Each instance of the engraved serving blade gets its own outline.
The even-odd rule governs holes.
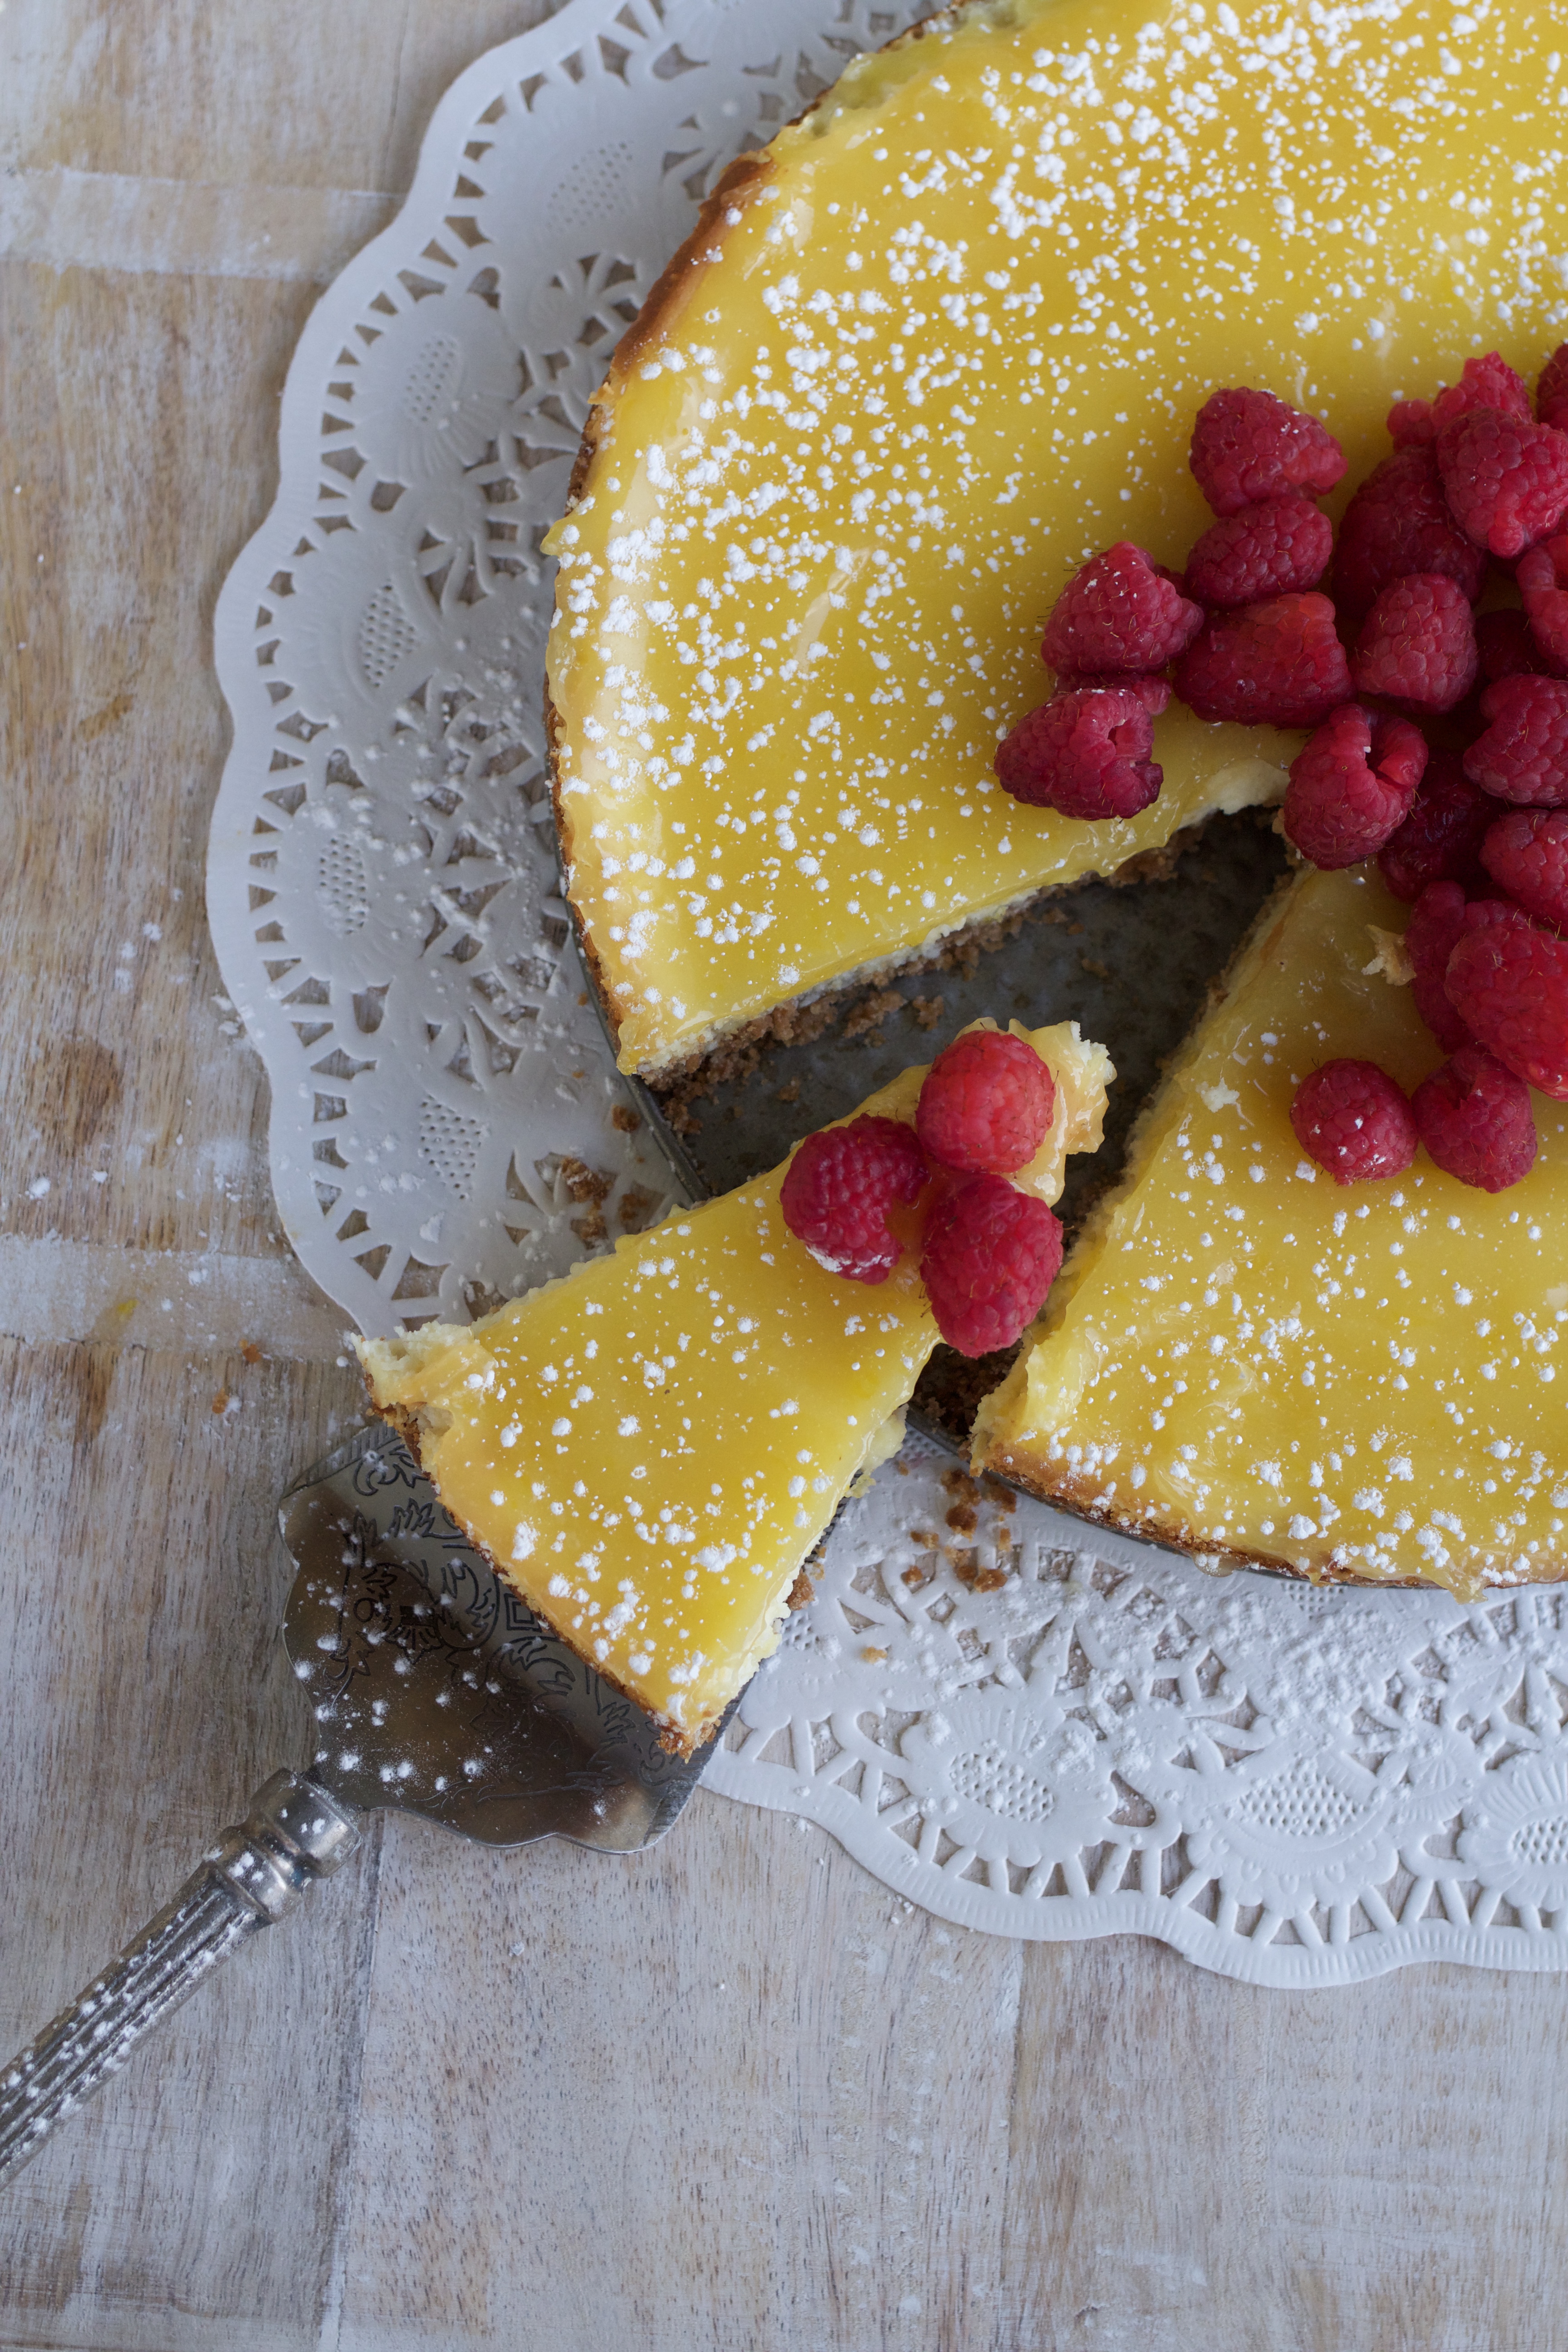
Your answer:
[[[0,2183],[26,2163],[54,2126],[123,2064],[137,2042],[249,1936],[291,1911],[316,1880],[331,1874],[360,1844],[363,1813],[380,1806],[417,1813],[476,1840],[505,1847],[555,1834],[608,1852],[637,1850],[663,1835],[689,1799],[707,1759],[678,1759],[659,1748],[650,1718],[608,1686],[527,1611],[462,1536],[405,1446],[380,1427],[361,1431],[283,1497],[279,1521],[299,1569],[284,1615],[283,1641],[312,1707],[312,1757],[301,1771],[277,1771],[258,1792],[243,1822],[226,1832],[175,1897],[0,2074]]]
[[[634,1850],[663,1835],[689,1798],[706,1761],[673,1758],[659,1748],[650,1718],[610,1687],[524,1606],[467,1541],[405,1447],[383,1426],[362,1431],[285,1496],[279,1515],[284,1538],[300,1568],[285,1613],[284,1644],[312,1706],[317,1736],[309,1777],[336,1798],[363,1810],[383,1805],[420,1814],[483,1842],[508,1846],[553,1833],[608,1850]]]

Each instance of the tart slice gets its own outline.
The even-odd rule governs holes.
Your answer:
[[[570,511],[549,542],[561,565],[549,660],[554,782],[570,896],[626,1068],[655,1077],[786,1013],[793,1002],[919,956],[1047,889],[1121,868],[1210,813],[1279,798],[1300,738],[1167,710],[1153,730],[1164,789],[1139,816],[1084,823],[1009,799],[993,772],[997,742],[1048,695],[1040,634],[1069,572],[1116,540],[1177,568],[1211,520],[1186,463],[1192,416],[1215,387],[1259,386],[1322,417],[1359,480],[1381,454],[1387,406],[1490,346],[1529,368],[1561,339],[1561,21],[1552,10],[1510,0],[1434,25],[1414,0],[1363,0],[1325,10],[1290,0],[1243,0],[1215,10],[1137,0],[989,0],[935,17],[921,36],[857,61],[808,117],[731,169],[616,354],[590,418]]]
[[[778,1637],[793,1585],[851,1483],[897,1449],[904,1408],[938,1335],[911,1250],[874,1286],[827,1271],[784,1224],[779,1196],[787,1163],[766,1176],[668,1221],[466,1328],[435,1324],[390,1340],[358,1343],[374,1406],[411,1443],[447,1509],[533,1612],[658,1722],[666,1746],[683,1753],[701,1744]],[[1049,1203],[1060,1195],[1067,1153],[1098,1148],[1110,1069],[1105,1052],[1067,1024],[1024,1034],[1050,1067],[1057,1090],[1051,1128],[1038,1153],[1014,1182]],[[908,1069],[861,1109],[912,1127],[924,1069]]]
[[[1034,1345],[979,1412],[974,1460],[1087,1518],[1179,1546],[1210,1568],[1254,1561],[1315,1579],[1438,1582],[1467,1600],[1488,1585],[1568,1578],[1568,1388],[1557,1354],[1568,1324],[1568,1107],[1535,1095],[1538,1157],[1526,1177],[1494,1195],[1445,1175],[1422,1150],[1404,1176],[1342,1186],[1303,1157],[1289,1118],[1295,1087],[1317,1066],[1342,1055],[1377,1062],[1408,1091],[1443,1058],[1405,986],[1389,984],[1373,930],[1403,931],[1406,913],[1368,869],[1304,875],[1264,919],[1219,1004],[1200,1026],[1135,1136],[1129,1175],[1065,1265]]]

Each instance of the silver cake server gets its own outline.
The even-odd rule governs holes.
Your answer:
[[[313,1710],[312,1754],[302,1769],[276,1771],[170,1903],[0,2075],[0,2183],[27,2161],[54,2126],[122,2065],[137,2042],[237,1948],[294,1908],[315,1882],[334,1873],[361,1843],[363,1814],[378,1806],[415,1812],[485,1843],[510,1847],[553,1834],[608,1852],[634,1852],[665,1834],[692,1794],[706,1759],[674,1759],[658,1748],[649,1717],[606,1685],[523,1606],[466,1541],[406,1450],[381,1425],[362,1431],[282,1498],[279,1524],[299,1569],[284,1614],[283,1643]]]

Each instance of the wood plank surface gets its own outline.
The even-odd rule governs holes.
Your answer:
[[[864,2352],[1090,2347],[1174,2352],[1549,2352],[1568,2342],[1563,1981],[1426,1968],[1331,1996],[1238,1989],[1142,1941],[1025,1947],[952,1929],[904,1907],[816,1831],[701,1793],[664,1845],[624,1861],[549,1845],[509,1857],[394,1820],[300,1919],[257,1941],[0,2198],[0,2347],[102,2351],[595,2352]],[[270,1769],[302,1753],[303,1709],[275,1639],[289,1570],[272,1528],[277,1492],[358,1412],[338,1322],[278,1239],[266,1168],[264,1078],[223,1005],[200,904],[205,830],[226,737],[209,656],[213,598],[273,492],[275,404],[293,341],[321,284],[391,213],[440,90],[472,56],[547,12],[518,0],[10,0],[0,16],[0,1382],[6,1435],[0,1531],[0,2055],[28,2036],[167,1893]]]

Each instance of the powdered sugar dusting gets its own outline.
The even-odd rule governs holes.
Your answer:
[[[1043,695],[1038,626],[1068,568],[1122,535],[1178,563],[1206,518],[1184,463],[1192,415],[1215,382],[1257,381],[1323,415],[1363,471],[1393,390],[1442,376],[1473,340],[1552,341],[1568,308],[1552,255],[1568,249],[1556,173],[1555,70],[1513,46],[1513,13],[1485,8],[1436,39],[1415,6],[1248,7],[1092,8],[1059,4],[932,37],[913,75],[864,61],[826,118],[785,136],[724,232],[722,268],[697,278],[616,394],[582,502],[556,536],[562,579],[551,661],[574,896],[618,993],[625,1046],[641,1060],[1024,895],[1164,837],[1247,751],[1243,737],[1169,713],[1155,730],[1167,793],[1134,823],[1088,828],[1007,803],[991,772],[996,740]]]
[[[1349,1053],[1377,1061],[1408,1088],[1441,1058],[1409,997],[1363,968],[1368,918],[1388,925],[1398,912],[1376,881],[1355,875],[1311,875],[1202,1037],[1166,1100],[1166,1120],[1132,1195],[1112,1219],[1100,1254],[1015,1398],[995,1407],[998,1443],[1058,1490],[1130,1528],[1182,1532],[1217,1563],[1235,1552],[1277,1560],[1304,1573],[1430,1579],[1461,1593],[1561,1573],[1568,1548],[1564,1388],[1558,1372],[1568,1313],[1560,1304],[1568,1113],[1538,1097],[1539,1160],[1527,1178],[1495,1196],[1461,1185],[1421,1155],[1401,1178],[1341,1186],[1297,1158],[1288,1114],[1297,1084],[1323,1061]]]

